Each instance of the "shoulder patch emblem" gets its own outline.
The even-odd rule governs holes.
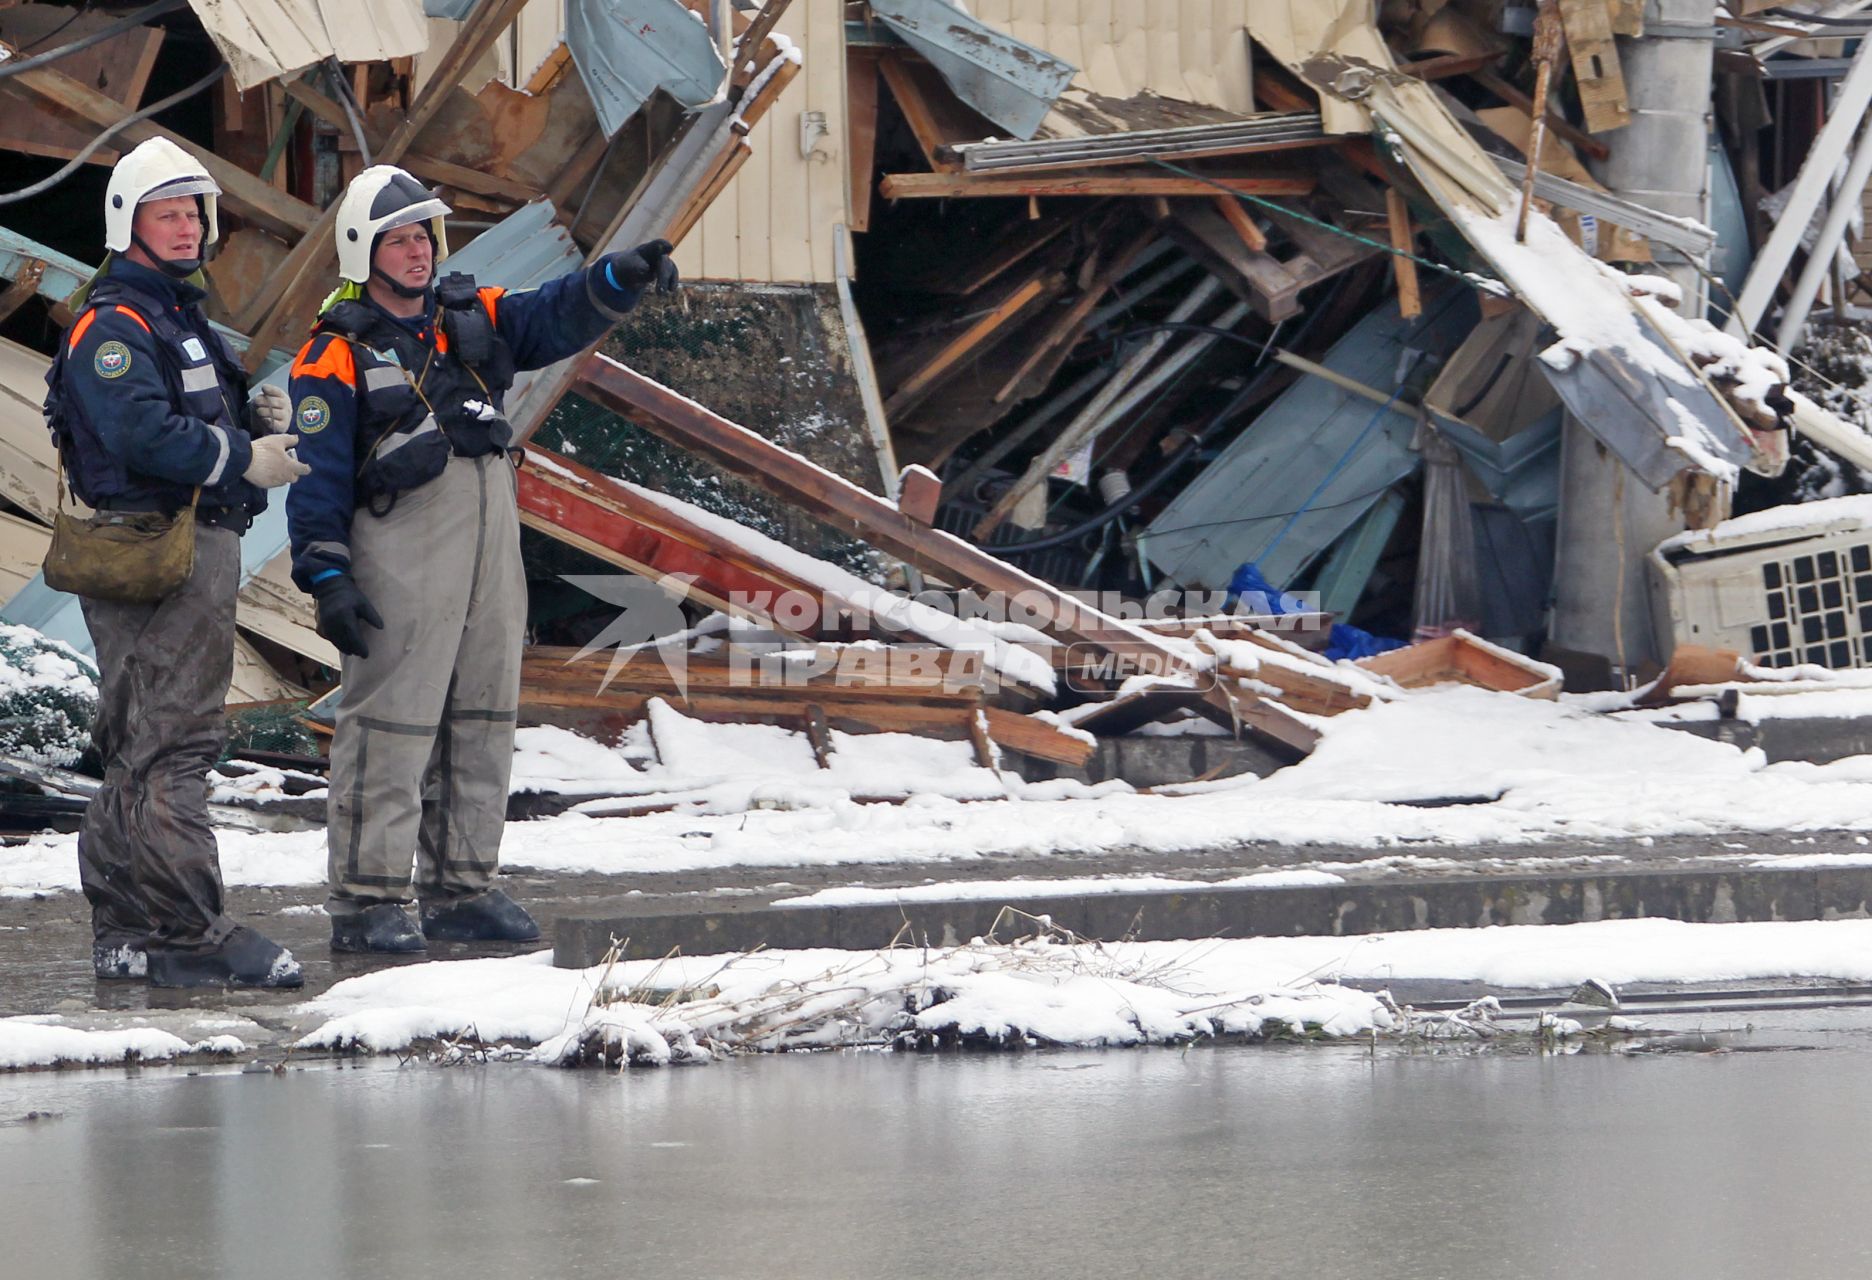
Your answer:
[[[324,399],[315,396],[306,398],[299,403],[296,414],[296,422],[298,430],[301,434],[313,434],[323,429],[329,424],[331,416],[330,407]]]
[[[94,358],[94,366],[98,375],[105,379],[116,379],[128,372],[132,363],[132,353],[123,343],[112,340],[104,343],[98,348]]]

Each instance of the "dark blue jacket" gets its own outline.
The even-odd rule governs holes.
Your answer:
[[[350,569],[349,536],[355,512],[368,496],[359,485],[359,473],[371,448],[394,423],[361,420],[360,371],[385,367],[387,352],[353,352],[353,342],[337,332],[318,332],[301,350],[293,366],[289,389],[294,408],[293,430],[301,437],[296,456],[312,470],[293,484],[286,498],[295,580],[305,591],[325,571]],[[512,293],[491,286],[478,290],[499,339],[509,349],[515,369],[537,369],[577,354],[603,336],[637,301],[641,291],[612,285],[602,264],[558,278],[534,290]],[[362,304],[409,331],[424,354],[435,353],[422,380],[424,392],[439,417],[460,406],[440,403],[433,391],[465,384],[435,331],[433,289],[421,315],[406,319],[392,317],[365,297]],[[504,408],[502,388],[489,386],[495,411]]]
[[[196,485],[202,486],[198,509],[204,517],[258,513],[266,506],[265,492],[241,479],[251,459],[244,372],[201,312],[202,289],[115,256],[66,336],[49,374],[48,418],[74,490],[86,504],[176,511],[187,504]]]

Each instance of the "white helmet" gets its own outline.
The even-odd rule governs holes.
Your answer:
[[[378,165],[366,169],[350,182],[341,200],[335,228],[341,278],[362,285],[371,276],[371,261],[377,237],[385,232],[420,221],[428,221],[434,245],[434,261],[438,266],[448,255],[444,218],[451,208],[404,169],[392,165]]]
[[[132,227],[136,207],[146,201],[193,195],[201,198],[205,234],[201,246],[203,252],[218,240],[218,197],[221,190],[204,166],[187,152],[164,137],[152,137],[122,156],[112,171],[106,188],[106,248],[120,254],[130,249],[134,239]],[[200,267],[199,259],[187,263],[175,262],[174,267],[188,266],[184,275]]]

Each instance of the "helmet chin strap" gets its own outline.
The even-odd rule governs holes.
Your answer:
[[[133,245],[141,249],[146,256],[165,274],[177,280],[183,280],[202,268],[203,261],[201,257],[169,259],[158,254],[140,235],[133,231],[131,237]]]
[[[381,281],[398,296],[407,299],[413,299],[425,297],[429,293],[430,283],[419,286],[411,286],[399,283],[373,265],[371,269],[371,276]]]

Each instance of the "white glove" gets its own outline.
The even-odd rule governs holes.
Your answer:
[[[308,473],[312,468],[302,463],[290,451],[299,439],[295,434],[275,434],[253,439],[251,460],[242,477],[250,483],[262,488],[271,488],[283,486]]]
[[[251,399],[250,423],[254,434],[278,434],[286,431],[291,424],[292,407],[290,398],[284,388],[271,384],[262,384]]]

